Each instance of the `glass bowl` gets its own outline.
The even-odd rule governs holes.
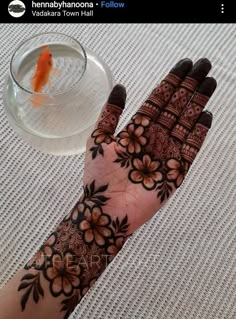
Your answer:
[[[71,155],[80,153],[85,151],[86,141],[93,129],[95,123],[103,106],[107,99],[113,85],[113,77],[107,65],[93,52],[87,48],[85,48],[75,39],[67,35],[59,33],[42,33],[34,36],[21,43],[16,49],[11,59],[10,66],[10,71],[4,85],[3,96],[3,100],[7,116],[14,130],[28,143],[36,149],[46,153],[57,155]],[[36,72],[36,68],[39,57],[45,48],[51,52],[53,65],[49,77],[48,83],[44,85],[41,92],[37,92],[33,91],[33,79]]]

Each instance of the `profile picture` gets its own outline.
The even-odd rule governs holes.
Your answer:
[[[24,15],[25,11],[26,10],[25,5],[22,1],[18,0],[15,0],[10,2],[8,7],[8,11],[10,15],[17,18],[18,17],[22,17],[20,16]]]

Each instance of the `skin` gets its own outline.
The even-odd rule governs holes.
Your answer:
[[[103,109],[92,134],[87,143],[84,177],[83,176],[84,193],[80,200],[43,245],[40,253],[36,254],[9,282],[0,292],[0,315],[1,319],[56,318],[67,318],[77,304],[121,248],[127,237],[153,216],[165,203],[181,184],[201,147],[212,121],[212,114],[203,110],[208,100],[216,88],[216,81],[212,78],[206,78],[212,64],[206,59],[201,59],[193,66],[189,59],[184,59],[177,64],[132,117],[129,123],[115,137],[114,133],[125,104],[126,96],[125,88],[120,85],[115,86]],[[97,262],[88,268],[78,262],[79,258],[84,257],[86,261],[90,255],[96,256]],[[70,268],[63,263],[70,254]],[[47,255],[47,263],[42,262],[41,257]],[[72,265],[75,260],[76,268]]]

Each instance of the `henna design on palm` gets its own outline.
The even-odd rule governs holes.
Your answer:
[[[94,140],[94,145],[89,149],[92,153],[92,159],[96,158],[97,154],[104,155],[103,147],[103,143],[109,144],[115,140],[113,136],[114,132],[119,120],[119,118],[122,112],[122,108],[124,107],[125,99],[122,88],[117,87],[114,93],[114,95],[109,97],[108,101],[99,118],[97,128],[93,131],[92,136]],[[117,102],[119,106],[116,105]],[[120,102],[120,98],[122,99]]]
[[[161,206],[182,183],[193,161],[202,145],[208,130],[211,126],[212,116],[209,112],[202,111],[216,87],[216,80],[206,77],[211,67],[210,62],[206,59],[199,60],[193,67],[190,60],[186,59],[179,62],[166,77],[152,92],[123,130],[115,138],[114,132],[124,105],[124,92],[118,100],[118,91],[113,91],[113,96],[116,96],[117,103],[114,107],[108,103],[104,108],[95,130],[92,135],[95,144],[103,148],[108,144],[114,144],[115,156],[113,163],[120,165],[122,169],[126,170],[128,180],[134,184],[139,184],[148,191],[154,191]],[[99,144],[96,136],[98,131],[102,135]],[[96,159],[99,154],[93,153],[92,159]],[[114,90],[122,90],[122,86],[117,86]],[[117,106],[121,109],[119,114]],[[93,151],[94,145],[89,149]],[[109,117],[105,116],[109,111]],[[100,154],[104,155],[104,149]],[[109,139],[104,138],[105,134]]]

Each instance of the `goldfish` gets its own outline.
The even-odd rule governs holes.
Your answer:
[[[43,89],[45,85],[50,84],[49,80],[51,72],[52,72],[53,68],[53,63],[52,54],[48,46],[44,46],[42,51],[38,59],[35,73],[32,79],[32,89],[33,91],[38,93],[42,93],[42,89]],[[34,107],[35,106],[41,106],[42,104],[42,97],[38,96],[35,95],[31,100]]]

